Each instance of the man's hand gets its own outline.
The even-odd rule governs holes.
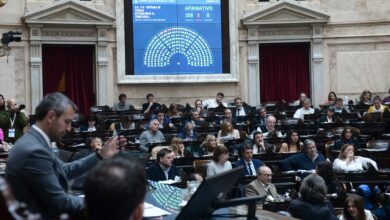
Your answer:
[[[108,159],[110,158],[119,152],[120,149],[125,147],[127,144],[127,139],[122,135],[118,137],[112,137],[104,143],[103,147],[99,150],[98,151],[98,152],[103,159]]]

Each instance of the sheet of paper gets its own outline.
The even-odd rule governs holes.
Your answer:
[[[144,202],[144,210],[143,217],[156,217],[160,216],[171,215],[171,213],[155,206],[149,203]]]

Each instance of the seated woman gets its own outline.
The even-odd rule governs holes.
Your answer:
[[[343,214],[339,216],[339,220],[374,220],[374,219],[370,211],[364,209],[364,202],[363,198],[358,195],[354,194],[349,194],[344,203]]]
[[[293,130],[292,130],[290,131],[289,131],[287,136],[288,138],[287,142],[282,143],[280,148],[279,153],[300,152],[303,145],[303,144],[299,139],[299,135],[297,131]]]
[[[323,162],[318,163],[316,167],[316,173],[323,178],[327,187],[327,192],[328,196],[332,202],[332,204],[338,206],[338,207],[342,206],[345,200],[346,196],[346,191],[343,185],[338,179],[335,173],[331,163],[327,161],[323,161]]]
[[[168,116],[170,119],[174,118],[178,118],[182,117],[182,112],[179,112],[177,109],[177,104],[173,103],[171,103],[168,110]]]
[[[205,139],[202,143],[201,146],[204,150],[206,153],[206,155],[212,155],[214,151],[214,150],[217,146],[217,144],[216,137],[214,135],[210,134],[208,134]]]
[[[383,113],[387,108],[388,110],[388,107],[384,105],[381,104],[381,98],[379,96],[375,96],[373,99],[373,105],[369,107],[368,111],[366,112],[369,113],[374,113],[378,112]]]
[[[232,125],[231,121],[227,120],[223,120],[221,124],[221,128],[218,133],[217,140],[219,143],[223,143],[224,141],[224,139],[239,139],[240,137],[239,131],[237,129],[233,129],[233,125]]]
[[[217,146],[214,151],[213,153],[212,162],[208,164],[207,169],[207,176],[211,176],[222,172],[225,171],[232,169],[232,165],[231,165],[230,161],[228,161],[229,156],[228,153],[229,153],[227,148],[224,146]]]
[[[122,130],[133,130],[137,127],[136,126],[131,115],[120,115],[119,120],[119,122],[115,122],[111,124],[109,129],[110,131],[114,131],[118,132]]]
[[[176,137],[172,139],[170,147],[173,153],[175,153],[175,156],[178,157],[183,157],[184,155],[184,150],[185,146],[184,148],[183,140],[180,138],[178,138]]]
[[[359,103],[357,104],[362,105],[371,105],[371,103],[372,93],[368,90],[364,90],[361,95],[360,98]]]
[[[328,99],[322,104],[325,105],[334,105],[337,98],[337,96],[335,92],[334,91],[330,91],[328,95]]]
[[[336,220],[337,217],[331,204],[326,200],[327,190],[324,180],[319,175],[315,174],[311,174],[303,180],[300,189],[301,198],[295,199],[290,202],[288,210],[292,216],[299,219],[308,220],[316,219],[320,220]]]
[[[343,132],[342,130],[341,138],[335,142],[332,150],[340,150],[343,145],[348,144],[352,144],[356,149],[360,148],[360,144],[359,141],[356,136],[358,135],[353,133],[357,133],[354,130],[354,128],[348,126],[344,128]]]
[[[346,172],[357,171],[363,171],[363,169],[367,169],[369,165],[367,164],[371,163],[377,171],[378,169],[376,162],[372,159],[354,155],[354,146],[351,144],[347,144],[342,146],[340,153],[338,158],[336,158],[333,164],[334,169],[337,170]]]

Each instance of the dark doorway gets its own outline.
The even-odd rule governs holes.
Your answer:
[[[284,100],[290,102],[298,99],[300,93],[303,92],[310,96],[310,76],[309,72],[310,66],[309,62],[310,56],[310,43],[290,43],[288,44],[260,44],[260,86],[261,102],[280,101]]]
[[[90,106],[95,105],[95,98],[94,85],[95,81],[94,74],[94,64],[95,50],[93,45],[42,45],[43,69],[43,94],[45,95],[52,92],[61,92],[68,96],[72,100],[73,100],[78,107],[80,112],[84,115],[88,114]]]

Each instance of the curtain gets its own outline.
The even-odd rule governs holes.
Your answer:
[[[303,92],[310,96],[309,60],[309,53],[310,47],[309,43],[295,43],[293,44],[260,44],[260,84],[261,102],[280,101],[284,100],[290,102],[298,99],[301,92]]]
[[[95,95],[93,91],[94,78],[93,77],[94,55],[94,46],[68,46],[48,45],[44,45],[42,49],[43,65],[43,91],[44,95],[53,92],[61,92],[68,96],[78,107],[81,114],[86,115],[88,114],[90,106],[95,104]]]

